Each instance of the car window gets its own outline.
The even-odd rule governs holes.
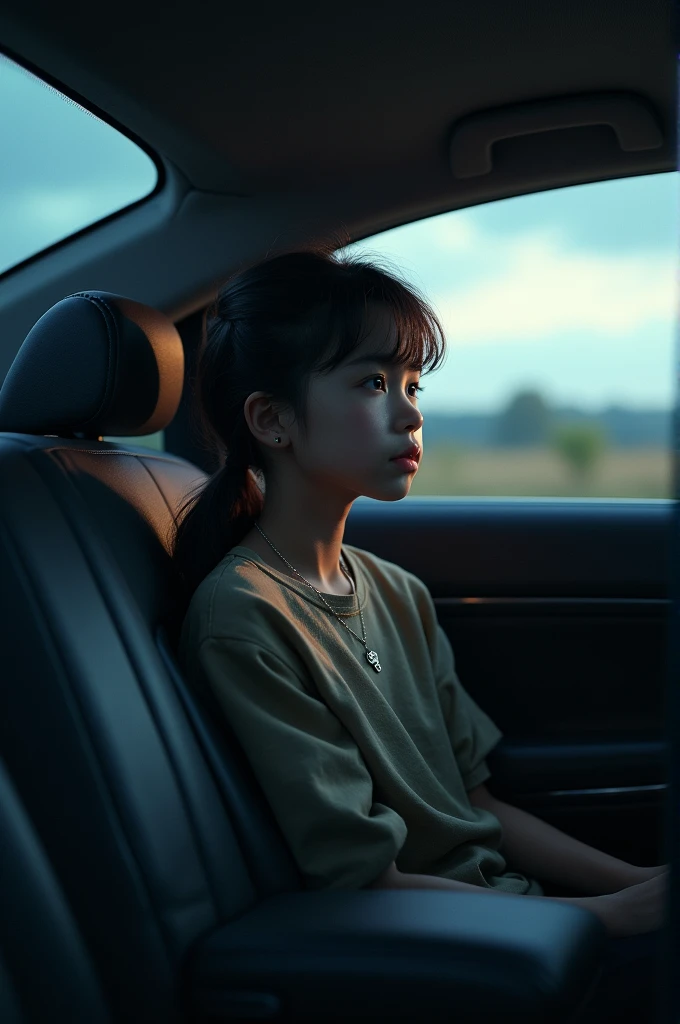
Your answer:
[[[4,55],[0,54],[0,135],[2,139],[2,158],[0,162],[0,275],[30,257],[149,195],[157,185],[158,173],[155,163],[136,143]]]
[[[508,199],[407,224],[349,245],[347,251],[377,255],[423,292],[440,316],[447,336],[447,356],[435,373],[423,375],[418,404],[423,416],[423,458],[409,495],[540,496],[644,498],[671,498],[671,418],[674,401],[678,192],[677,171],[582,185]]]
[[[103,437],[103,441],[112,442],[122,447],[133,446],[141,446],[148,447],[157,451],[165,451],[165,432],[162,430],[151,434],[129,437],[107,436]]]

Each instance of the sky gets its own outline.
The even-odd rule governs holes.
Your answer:
[[[405,225],[347,247],[352,250],[387,258],[392,268],[424,294],[441,317],[447,338],[447,354],[439,369],[422,377],[425,390],[418,403],[422,411],[493,412],[520,388],[536,388],[554,405],[578,405],[592,412],[614,403],[636,408],[670,408],[675,400],[677,280],[678,172],[559,189],[498,201]]]
[[[520,389],[537,388],[552,405],[577,405],[592,412],[614,403],[636,408],[670,408],[675,400],[678,239],[678,172],[559,189],[500,201],[403,225],[350,247],[387,258],[394,269],[423,293],[441,317],[446,332],[447,354],[439,369],[422,377],[421,411],[494,412]],[[3,145],[0,167],[0,273],[46,246],[148,194],[155,187],[157,171],[150,157],[124,136],[0,55],[0,129]]]
[[[147,154],[121,133],[54,90],[0,53],[0,211],[0,273],[44,248],[153,192],[157,180],[156,166]]]

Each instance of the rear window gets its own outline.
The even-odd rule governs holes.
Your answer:
[[[0,135],[3,153],[0,162],[0,275],[44,249],[148,196],[157,185],[158,173],[155,163],[140,147],[120,132],[7,57],[0,53]]]

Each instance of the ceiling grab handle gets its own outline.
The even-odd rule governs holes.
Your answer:
[[[639,97],[623,93],[602,93],[577,97],[564,97],[552,100],[522,103],[466,116],[455,124],[450,143],[451,170],[456,178],[469,178],[488,174],[493,169],[492,150],[494,143],[504,139],[560,129],[596,125],[608,125],[614,130],[621,150],[629,152],[653,149],[663,146],[663,136],[649,105]]]

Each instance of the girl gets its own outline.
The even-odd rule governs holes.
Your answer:
[[[179,659],[190,682],[212,688],[253,769],[309,889],[389,886],[545,896],[541,881],[569,885],[592,873],[585,897],[568,898],[599,915],[614,936],[659,928],[663,868],[638,868],[594,850],[491,796],[484,784],[490,775],[485,759],[503,734],[460,684],[450,646],[425,583],[397,565],[343,541],[346,518],[357,496],[397,502],[408,494],[422,451],[423,417],[417,406],[422,371],[436,368],[446,352],[442,326],[424,299],[390,272],[365,259],[318,250],[278,255],[227,280],[210,311],[196,381],[202,427],[220,455],[221,468],[181,509],[173,559],[189,605],[180,636]]]

